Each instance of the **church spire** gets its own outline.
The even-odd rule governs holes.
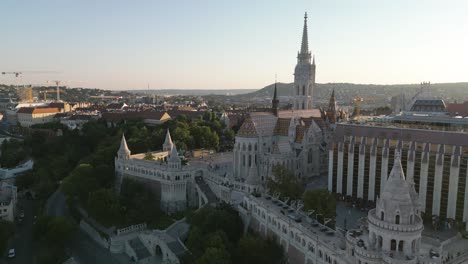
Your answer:
[[[308,54],[309,52],[308,40],[307,23],[307,13],[306,11],[304,18],[304,22],[303,33],[302,38],[301,49],[300,53],[303,54]]]
[[[303,32],[302,37],[301,48],[298,54],[298,63],[303,63],[310,64],[311,62],[311,53],[309,50],[308,37],[307,18],[307,13],[305,13],[304,20]]]
[[[272,109],[275,116],[278,116],[279,101],[277,97],[277,82],[275,78],[274,93],[272,101]]]

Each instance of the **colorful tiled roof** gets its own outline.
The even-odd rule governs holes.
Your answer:
[[[289,118],[279,118],[277,121],[274,131],[274,134],[277,135],[281,135],[286,136],[288,135],[288,131],[290,120]]]
[[[257,137],[258,135],[257,131],[256,130],[254,122],[253,122],[251,117],[248,117],[244,122],[240,128],[237,135],[239,136],[246,137]]]

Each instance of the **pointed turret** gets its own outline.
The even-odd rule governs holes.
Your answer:
[[[122,135],[122,137],[119,150],[118,151],[118,157],[122,159],[128,159],[131,153],[127,145],[126,140],[124,135]]]
[[[272,101],[272,109],[275,116],[278,116],[279,101],[277,97],[277,83],[275,80],[274,93]]]
[[[169,129],[167,129],[167,131],[164,144],[163,145],[163,151],[170,151],[172,148],[173,144],[170,133]]]
[[[386,215],[391,215],[398,214],[407,215],[408,217],[405,221],[409,219],[409,214],[418,214],[419,208],[418,196],[411,184],[406,181],[400,157],[401,156],[400,151],[395,152],[394,164],[377,205],[378,209],[385,211]],[[393,220],[395,218],[389,218]]]
[[[181,160],[178,153],[177,148],[175,143],[174,142],[169,152],[168,161],[169,168],[176,169],[180,168],[181,166]]]

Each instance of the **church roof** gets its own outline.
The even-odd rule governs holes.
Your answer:
[[[306,110],[282,110],[278,112],[278,117],[281,118],[287,118],[289,119],[293,117],[294,116],[305,118],[315,117],[320,118],[321,116],[320,110],[318,109],[308,109]]]
[[[296,135],[295,142],[302,142],[302,140],[303,140],[306,129],[306,127],[304,126],[297,126],[296,129]]]
[[[238,132],[237,135],[243,137],[257,137],[258,135],[257,131],[256,130],[255,125],[252,119],[253,118],[248,117],[243,123]]]
[[[277,135],[281,135],[286,136],[288,135],[288,131],[290,120],[291,119],[285,118],[279,118],[277,121],[274,131],[274,134]]]
[[[277,118],[273,113],[269,112],[251,112],[248,116],[242,125],[238,132],[237,136],[246,137],[271,136],[272,136],[276,124]]]

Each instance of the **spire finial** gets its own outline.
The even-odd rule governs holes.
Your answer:
[[[305,13],[304,19],[304,23],[302,39],[300,54],[306,55],[304,54],[309,54],[308,40],[307,25],[307,13]],[[310,61],[310,56],[309,58],[309,63]]]

